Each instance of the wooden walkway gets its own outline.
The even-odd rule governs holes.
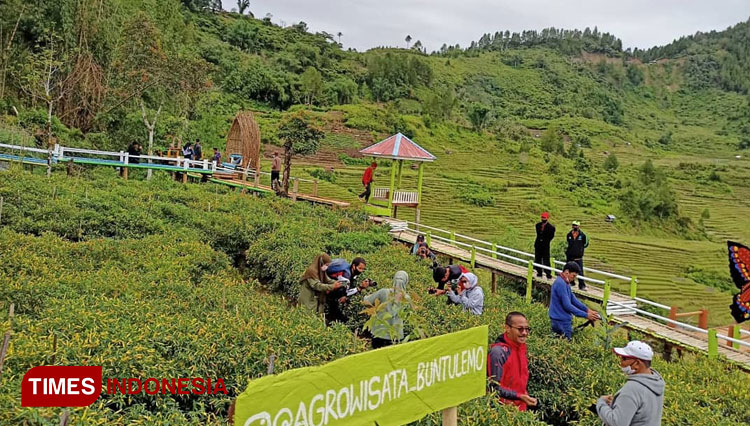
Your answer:
[[[257,184],[251,181],[244,181],[240,179],[224,179],[210,178],[209,181],[213,183],[221,184],[269,194],[275,194],[271,187],[263,185]],[[289,195],[293,199],[297,199],[338,208],[345,208],[350,206],[350,203],[342,201],[304,193],[298,193]]]
[[[673,328],[651,319],[636,315],[615,314],[612,321],[624,324],[625,328],[645,333],[655,338],[669,343],[674,347],[699,352],[708,353],[708,341],[704,335],[678,328]],[[476,253],[474,259],[475,268],[483,268],[491,271],[493,275],[498,274],[513,279],[526,279],[528,275],[528,267],[511,263],[488,256]],[[470,251],[433,239],[430,245],[430,249],[437,254],[460,260],[466,263],[470,263],[472,255]],[[725,342],[719,338],[718,353],[729,361],[746,371],[750,371],[750,353],[732,348],[723,344]],[[603,300],[603,290],[588,284],[586,290],[582,291],[574,287],[573,292],[579,297],[600,304]],[[410,230],[391,230],[391,235],[397,240],[407,244],[414,245],[418,234]],[[609,300],[620,303],[634,303],[635,301],[627,296],[611,291]],[[535,286],[551,287],[552,281],[538,278],[534,275],[533,282]],[[377,222],[383,223],[389,220],[381,218],[372,218]]]

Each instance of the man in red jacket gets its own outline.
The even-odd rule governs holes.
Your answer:
[[[373,176],[374,172],[377,167],[377,163],[373,161],[369,167],[364,171],[362,178],[362,183],[365,188],[365,191],[359,195],[359,199],[367,203],[369,199],[371,191],[371,183],[374,181]]]
[[[531,330],[525,315],[519,312],[510,312],[505,318],[505,333],[499,337],[490,347],[487,366],[490,380],[490,389],[498,394],[501,403],[516,405],[520,411],[526,411],[527,407],[533,407],[537,405],[537,399],[527,395],[527,385],[529,377],[526,340]]]

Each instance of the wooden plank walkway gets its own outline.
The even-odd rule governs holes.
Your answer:
[[[612,317],[615,322],[623,323],[625,328],[642,332],[662,341],[666,341],[677,347],[698,352],[708,353],[708,341],[706,336],[687,330],[676,328],[672,328],[664,324],[642,316],[617,314]],[[526,279],[528,274],[528,267],[515,264],[478,253],[475,253],[475,268],[483,268],[513,279]],[[750,353],[732,348],[723,344],[723,340],[719,337],[718,353],[734,364],[746,371],[750,371]],[[453,246],[445,242],[432,239],[430,248],[433,252],[469,263],[471,259],[471,251]],[[603,300],[603,290],[588,283],[586,291],[582,291],[574,287],[573,292],[579,297],[601,304]],[[407,244],[414,244],[418,234],[410,230],[391,230],[391,235],[397,240]],[[612,291],[609,300],[622,303],[634,301],[628,297]],[[533,281],[535,286],[542,286],[551,287],[552,280],[537,278],[534,274]],[[388,223],[388,219],[378,218],[375,222]]]
[[[342,201],[313,195],[304,193],[297,193],[296,198],[314,203],[326,205],[338,208],[345,208],[350,206],[350,203]],[[221,183],[232,184],[230,185],[251,189],[258,189],[266,192],[273,193],[272,187],[258,184],[256,186],[254,182],[235,179],[229,179],[223,180],[216,179],[217,183]]]

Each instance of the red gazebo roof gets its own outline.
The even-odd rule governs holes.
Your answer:
[[[398,133],[384,140],[359,151],[363,155],[375,157],[393,159],[415,161],[423,161],[430,162],[436,160],[436,157],[401,133]]]

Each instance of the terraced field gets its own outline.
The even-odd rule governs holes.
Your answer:
[[[699,283],[690,277],[690,272],[698,270],[710,276],[728,280],[725,249],[725,239],[750,240],[750,161],[721,160],[728,165],[719,184],[700,184],[675,178],[670,179],[677,194],[681,213],[697,224],[704,210],[709,209],[710,218],[702,220],[710,240],[686,240],[671,234],[654,234],[653,230],[641,232],[620,224],[606,223],[601,215],[587,208],[581,208],[554,189],[555,176],[539,171],[547,169],[543,160],[525,155],[511,156],[491,145],[482,155],[469,150],[447,153],[428,147],[440,159],[426,168],[421,216],[423,223],[526,250],[532,249],[534,234],[533,228],[538,212],[545,210],[552,212],[552,220],[558,227],[558,245],[562,242],[571,220],[578,219],[591,239],[591,245],[586,255],[587,266],[636,275],[639,279],[639,295],[669,305],[678,305],[681,311],[691,311],[703,308],[710,309],[709,321],[713,326],[732,323],[728,308],[732,296],[728,293]],[[320,191],[358,204],[356,194],[361,191],[360,176],[365,166],[342,166],[336,167],[337,179],[335,184],[321,183]],[[479,207],[461,202],[467,187],[478,185],[490,191],[495,199],[491,206]],[[676,168],[681,163],[714,164],[718,161],[702,156],[683,156],[658,159],[656,165]],[[621,146],[624,167],[643,162],[643,158]],[[376,174],[376,186],[387,186],[391,170],[381,165]],[[416,188],[416,172],[405,167],[402,188]],[[414,209],[399,209],[399,218],[414,220]],[[626,284],[621,282],[623,292]]]

